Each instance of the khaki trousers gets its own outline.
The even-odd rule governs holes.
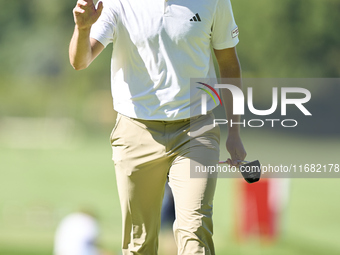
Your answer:
[[[124,255],[131,254],[156,255],[158,247],[158,235],[160,227],[160,214],[165,185],[167,177],[174,197],[176,217],[173,227],[175,239],[178,249],[178,254],[215,254],[212,238],[213,231],[212,214],[213,200],[217,178],[208,178],[208,174],[203,178],[190,178],[190,164],[217,165],[219,158],[219,142],[220,132],[218,126],[213,127],[213,113],[208,114],[186,120],[172,121],[153,121],[134,119],[118,114],[116,124],[111,134],[111,139],[118,191],[121,207],[123,231],[122,250]]]

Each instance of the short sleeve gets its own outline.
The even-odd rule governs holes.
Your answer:
[[[238,37],[239,31],[238,33],[238,28],[235,21],[230,0],[218,0],[218,4],[217,4],[213,23],[212,30],[212,44],[213,48],[219,50],[235,47],[239,41]]]
[[[100,17],[98,19],[92,26],[91,28],[90,37],[95,39],[105,46],[106,47],[108,44],[113,42],[116,24],[116,13],[115,11],[110,4],[109,1],[101,0],[103,3],[103,10]],[[98,7],[98,2],[97,5]]]

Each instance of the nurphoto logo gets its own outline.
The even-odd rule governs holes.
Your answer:
[[[243,91],[237,86],[229,84],[215,84],[214,87],[202,82],[197,82],[205,87],[196,87],[206,93],[201,93],[201,115],[207,115],[207,95],[209,95],[217,105],[216,97],[219,101],[220,105],[223,105],[220,96],[216,90],[217,89],[227,89],[231,92],[233,100],[233,115],[245,115],[245,97]],[[281,110],[281,116],[287,116],[287,105],[294,105],[306,116],[313,116],[307,109],[304,104],[310,101],[311,97],[311,93],[308,89],[297,87],[280,87],[281,102],[280,106]],[[262,110],[254,108],[253,97],[253,87],[247,87],[247,106],[249,111],[253,114],[259,116],[267,116],[272,114],[278,109],[278,100],[279,96],[277,87],[272,87],[272,104],[270,108]],[[236,123],[231,121],[230,125],[239,125],[253,127],[261,127],[265,125],[265,122],[271,123],[271,127],[274,127],[276,122],[280,122],[282,127],[296,127],[298,124],[297,120],[293,119],[268,119],[263,120],[261,119],[251,119],[247,121],[245,120]],[[214,125],[228,124],[226,123],[230,122],[226,119],[214,119]],[[289,98],[287,94],[292,93],[303,95],[301,98]]]

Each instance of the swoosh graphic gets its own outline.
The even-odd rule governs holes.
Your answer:
[[[206,93],[210,95],[211,99],[212,98],[215,103],[215,105],[217,105],[216,101],[212,94],[211,93],[211,92],[206,89],[198,87],[197,88],[202,90],[206,92]]]
[[[220,104],[223,105],[222,102],[222,101],[216,90],[211,86],[207,84],[200,82],[196,82],[207,87],[211,90],[212,90],[219,100]],[[207,90],[203,90],[206,92],[214,99],[215,105],[216,103],[216,102],[214,98],[211,93],[207,92]]]

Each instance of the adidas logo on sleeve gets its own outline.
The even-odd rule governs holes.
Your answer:
[[[195,16],[192,16],[194,17],[189,20],[191,21],[197,22],[201,22],[201,21],[200,17],[198,13],[196,13]]]

